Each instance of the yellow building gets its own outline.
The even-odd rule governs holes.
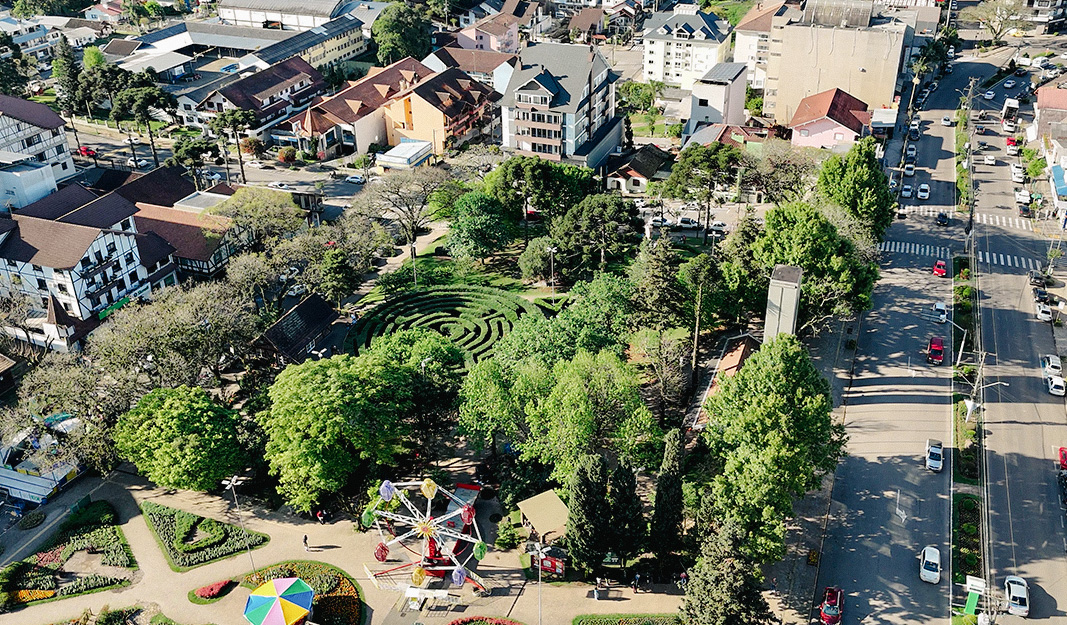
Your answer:
[[[406,141],[426,141],[432,143],[435,154],[442,154],[448,149],[460,146],[480,134],[491,133],[496,115],[496,103],[500,96],[492,88],[473,79],[458,69],[452,68],[432,75],[393,97],[384,107],[388,143],[394,146]]]

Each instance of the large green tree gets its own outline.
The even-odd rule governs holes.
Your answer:
[[[608,499],[610,524],[608,530],[610,550],[616,554],[625,567],[627,562],[642,552],[648,532],[641,499],[637,493],[636,475],[631,465],[620,461],[610,475]]]
[[[616,194],[597,194],[587,196],[551,223],[551,235],[558,244],[560,250],[555,261],[565,268],[587,273],[595,269],[604,270],[609,257],[620,255],[634,246],[637,240],[638,213],[632,202],[626,201]]]
[[[232,135],[238,158],[239,167],[242,183],[246,182],[242,151],[240,147],[240,134],[255,125],[257,120],[254,112],[242,109],[227,109],[216,114],[210,123],[211,130],[224,140],[224,144],[228,144],[227,135]],[[228,146],[224,146],[223,157],[228,160],[229,154]]]
[[[74,52],[66,37],[61,36],[54,49],[54,58],[52,62],[52,75],[55,82],[56,102],[61,112],[66,115],[70,115],[77,106],[78,81],[81,69],[77,62]]]
[[[743,555],[742,536],[734,526],[728,524],[704,539],[700,557],[695,566],[690,569],[686,586],[682,614],[687,625],[763,625],[772,621],[773,616],[760,588],[760,573],[757,565]]]
[[[242,457],[237,438],[239,418],[236,412],[215,404],[203,389],[182,386],[172,389],[157,389],[140,398],[136,407],[121,417],[115,430],[115,443],[120,453],[135,464],[140,472],[154,482],[164,487],[206,491],[216,488],[221,480],[241,467]]]
[[[293,202],[292,196],[289,192],[261,187],[240,187],[232,196],[211,209],[212,213],[232,219],[236,226],[248,230],[259,244],[267,245],[277,239],[290,237],[305,226],[305,212]]]
[[[450,226],[448,245],[452,255],[460,259],[474,259],[482,261],[492,254],[501,250],[511,242],[514,235],[514,223],[506,213],[502,204],[496,198],[481,191],[474,191],[460,196],[453,204],[452,211],[454,216]]]
[[[117,121],[125,117],[132,118],[137,124],[145,126],[155,166],[159,168],[160,164],[151,123],[155,121],[157,112],[172,114],[177,107],[177,102],[173,95],[153,85],[145,87],[131,87],[120,92],[112,101],[112,109],[111,116],[112,120]]]
[[[758,315],[765,309],[767,288],[769,283],[769,274],[755,257],[754,246],[764,235],[764,226],[751,212],[747,212],[738,223],[734,232],[724,240],[717,250],[718,262],[717,268],[720,278],[718,286],[714,294],[712,307],[718,316],[730,322],[737,322],[751,315]]]
[[[106,65],[107,63],[106,58],[101,49],[96,46],[88,46],[83,51],[83,56],[82,61],[83,67],[87,70]]]
[[[742,160],[742,153],[734,146],[717,142],[706,145],[694,142],[682,151],[677,161],[672,167],[671,174],[661,187],[664,196],[676,198],[695,200],[705,209],[704,222],[710,223],[712,206],[721,204],[721,195],[737,182],[738,170]]]
[[[864,225],[875,239],[881,241],[885,231],[893,222],[895,211],[895,202],[888,186],[888,179],[876,155],[876,144],[873,137],[865,137],[858,142],[844,155],[832,155],[823,165],[818,177],[817,190],[825,198],[841,206]]]
[[[431,48],[430,23],[417,8],[405,2],[391,2],[381,13],[372,25],[372,36],[378,47],[377,58],[382,65],[388,65],[407,57],[422,59],[429,53]]]
[[[604,459],[598,454],[586,454],[576,459],[574,474],[568,482],[568,517],[566,531],[568,551],[575,569],[587,577],[599,568],[609,547],[610,517],[610,507],[607,500],[607,471]]]
[[[346,252],[341,249],[331,249],[326,252],[323,259],[321,271],[322,275],[321,290],[329,300],[335,302],[339,306],[342,300],[353,293],[360,283],[360,276],[349,262]]]
[[[172,155],[165,160],[164,164],[168,166],[178,165],[185,167],[194,172],[193,179],[198,189],[206,186],[203,177],[196,172],[202,169],[207,159],[217,156],[221,153],[218,144],[209,138],[199,137],[193,138],[182,136],[173,143]]]
[[[516,220],[523,218],[523,210],[536,211],[549,222],[578,203],[596,188],[592,169],[566,164],[560,164],[534,156],[514,156],[507,159],[486,176],[484,182],[485,191],[500,200]]]
[[[279,478],[279,492],[289,504],[300,510],[308,511],[326,495],[342,488],[354,473],[364,474],[376,465],[392,460],[403,435],[403,418],[411,409],[411,397],[414,383],[410,369],[375,356],[354,357],[341,355],[324,360],[309,361],[287,367],[277,378],[269,391],[271,408],[258,416],[268,438],[265,454],[272,474]]]
[[[681,320],[683,297],[683,290],[679,281],[677,268],[678,256],[669,237],[663,236],[655,239],[644,239],[641,244],[638,258],[630,268],[630,279],[634,285],[634,301],[638,319],[642,326],[660,330],[677,326]]]
[[[663,458],[657,478],[653,513],[650,528],[650,534],[653,538],[651,546],[655,554],[661,558],[667,555],[680,544],[683,514],[682,479],[682,460],[684,452],[684,440],[680,429],[675,429],[668,432],[664,440],[665,444]]]
[[[711,306],[717,278],[717,268],[713,259],[706,254],[699,254],[686,262],[679,268],[679,278],[688,291],[688,299],[692,304],[692,315],[693,321],[692,344],[690,363],[694,378],[697,372],[697,360],[699,352],[699,340],[703,321],[711,316],[712,310]]]
[[[794,335],[781,334],[767,343],[749,359],[735,376],[721,380],[719,392],[708,398],[705,408],[711,419],[703,434],[723,470],[714,480],[715,499],[720,518],[732,520],[745,533],[744,550],[759,562],[769,562],[781,557],[784,549],[784,519],[792,513],[792,499],[820,486],[821,476],[832,470],[843,455],[845,439],[843,427],[831,419],[832,401],[829,384],[812,362],[805,349]]]
[[[1027,28],[1029,24],[1026,19],[1026,3],[1019,0],[983,0],[982,2],[964,8],[960,13],[960,19],[965,21],[978,22],[988,33],[994,44],[999,44],[1007,33],[1013,29]]]

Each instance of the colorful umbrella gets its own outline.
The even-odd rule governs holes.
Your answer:
[[[314,591],[300,578],[279,578],[266,582],[253,591],[247,600],[243,616],[253,625],[293,625],[298,623],[308,615],[314,598]]]

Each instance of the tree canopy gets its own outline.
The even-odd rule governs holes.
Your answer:
[[[231,196],[211,209],[212,213],[232,219],[235,225],[250,232],[257,241],[266,241],[291,236],[304,226],[304,211],[295,204],[289,192],[254,186],[240,188]]]
[[[988,33],[994,44],[1000,43],[1010,30],[1018,28],[1025,28],[1030,25],[1024,16],[1026,12],[1026,4],[1020,0],[984,0],[977,4],[963,8],[960,12],[960,20],[978,22]]]
[[[391,2],[381,13],[372,25],[372,36],[378,47],[377,57],[381,65],[388,65],[407,57],[422,59],[429,53],[431,48],[430,23],[417,8],[405,2]]]
[[[760,576],[758,566],[743,555],[742,537],[734,526],[729,524],[704,537],[700,557],[695,566],[690,569],[686,586],[682,614],[687,625],[763,625],[773,620],[773,616],[759,586]]]
[[[604,270],[609,257],[614,257],[632,248],[636,244],[639,220],[637,211],[632,202],[626,201],[616,194],[596,194],[586,196],[577,204],[551,223],[550,229],[553,240],[557,242],[559,249],[556,260],[560,267],[588,273],[595,269]]]
[[[466,193],[457,199],[452,208],[454,214],[449,233],[449,249],[456,258],[482,260],[505,247],[511,242],[514,235],[514,222],[506,213],[502,204],[494,197],[480,191]]]
[[[845,155],[832,155],[823,165],[818,177],[817,190],[825,198],[841,206],[864,225],[873,238],[880,241],[885,231],[893,223],[896,204],[888,185],[888,178],[884,172],[875,152],[876,145],[873,137],[865,137],[851,147]]]
[[[597,454],[586,454],[577,459],[574,474],[568,483],[568,515],[566,531],[568,552],[575,568],[587,576],[596,570],[603,560],[610,542],[610,507],[607,500],[607,469],[603,457]]]
[[[555,163],[535,156],[511,156],[484,178],[485,192],[497,198],[516,219],[522,218],[523,209],[539,212],[543,218],[551,220],[577,204],[595,189],[592,169],[572,165]]]
[[[668,197],[697,200],[706,211],[717,202],[717,193],[735,183],[742,156],[740,151],[734,146],[717,142],[706,145],[694,142],[684,149],[672,168],[670,177],[662,184],[663,194]]]

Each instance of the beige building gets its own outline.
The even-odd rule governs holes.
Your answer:
[[[874,108],[894,107],[907,52],[911,44],[913,28],[890,14],[874,14],[874,4],[868,0],[840,0],[825,2],[810,0],[804,8],[803,14],[788,12],[773,18],[769,43],[764,100],[764,114],[783,124],[788,124],[804,97],[836,88],[845,91]]]
[[[415,85],[396,95],[384,107],[388,143],[393,146],[412,141],[432,142],[434,154],[443,154],[447,148],[459,147],[486,129],[490,129],[496,108],[494,104],[501,96],[491,88],[473,79],[459,69],[451,68],[432,75]]]

